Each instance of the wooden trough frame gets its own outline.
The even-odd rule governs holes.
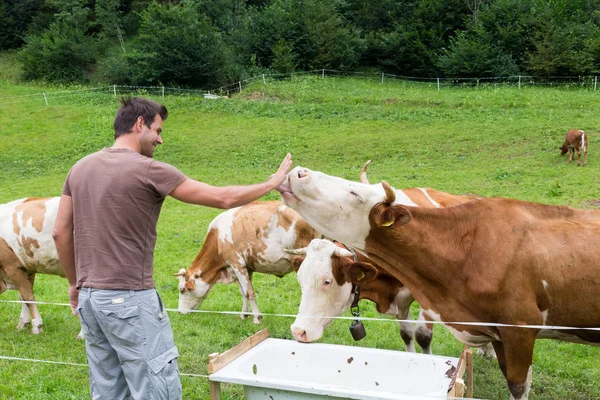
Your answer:
[[[210,385],[210,400],[221,400],[221,391],[220,382],[212,380],[210,376],[226,366],[271,336],[268,327],[249,337],[234,347],[222,353],[213,353],[209,355],[208,369]],[[465,346],[451,380],[448,393],[446,398],[472,398],[473,394],[473,359],[472,350]]]

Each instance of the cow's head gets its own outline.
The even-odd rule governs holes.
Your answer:
[[[182,314],[186,314],[193,310],[198,309],[212,287],[216,283],[220,283],[229,284],[235,280],[235,275],[233,271],[229,266],[218,271],[212,276],[203,277],[201,272],[191,274],[183,268],[174,275],[178,277],[179,281],[178,287],[179,291],[178,312]]]
[[[357,248],[364,249],[365,240],[369,233],[370,227],[368,216],[373,206],[378,203],[386,200],[386,194],[381,184],[373,185],[351,181],[310,170],[306,168],[296,167],[288,174],[288,178],[279,189],[284,203],[293,208],[314,228],[325,235]]]
[[[567,153],[568,151],[568,147],[567,143],[563,143],[563,144],[559,149],[561,152],[561,156]]]
[[[297,317],[291,327],[292,334],[297,341],[304,342],[311,342],[320,339],[325,328],[330,325],[334,317],[341,315],[350,308],[353,299],[352,284],[361,284],[373,280],[377,274],[376,268],[371,264],[355,261],[352,253],[346,249],[338,247],[331,241],[320,239],[313,239],[307,248],[296,250],[292,252],[299,255],[294,258],[292,264],[297,273],[297,279],[301,288],[302,296]]]

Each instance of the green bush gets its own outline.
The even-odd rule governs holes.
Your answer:
[[[196,87],[204,87],[221,83],[224,76],[227,76],[226,55],[227,51],[220,35],[212,26],[207,17],[199,14],[193,4],[187,2],[180,5],[164,5],[153,3],[141,15],[141,24],[139,34],[127,54],[127,59],[131,73],[131,83],[140,84],[173,83]]]
[[[20,58],[23,64],[23,75],[25,79],[36,79],[66,83],[87,81],[95,65],[98,52],[98,44],[96,38],[86,35],[88,24],[87,19],[88,9],[74,7],[71,12],[63,12],[57,15],[55,21],[51,23],[49,28],[40,34],[27,36],[25,45],[20,52]]]

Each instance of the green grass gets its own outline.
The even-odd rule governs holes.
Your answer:
[[[155,158],[174,164],[191,177],[218,185],[252,183],[269,178],[287,151],[292,152],[295,164],[355,180],[366,159],[374,160],[368,172],[371,183],[384,179],[397,187],[430,187],[457,194],[468,193],[521,199],[591,209],[599,204],[600,136],[598,111],[600,92],[577,88],[445,87],[440,91],[433,85],[373,80],[305,77],[253,85],[231,99],[214,101],[188,96],[167,96],[164,101],[171,113],[164,125],[164,145],[155,150]],[[68,88],[9,83],[3,74],[0,81],[0,203],[28,196],[58,196],[68,169],[81,157],[112,143],[112,120],[118,105],[109,88],[103,93],[59,94]],[[265,326],[270,328],[273,337],[290,339],[291,318],[266,316],[260,327],[235,315],[170,313],[183,373],[206,375],[207,354],[224,351]],[[551,341],[537,341],[534,359],[534,380],[530,399],[600,399],[599,348]],[[208,224],[220,211],[166,200],[159,223],[155,263],[156,285],[168,308],[176,308],[178,293],[174,273],[190,264],[204,240]],[[40,305],[46,331],[37,337],[15,328],[21,306],[3,302],[0,317],[0,355],[85,364],[84,344],[74,340],[79,324],[66,307]],[[87,398],[88,393],[87,370],[81,367],[0,360],[0,398],[37,399]],[[295,314],[301,296],[293,273],[281,279],[264,275],[255,275],[258,303],[264,313]],[[355,344],[348,333],[349,321],[336,321],[325,333],[322,342],[403,350],[395,322],[365,321],[368,337]],[[496,362],[475,356],[475,397],[505,400],[510,396]],[[558,150],[569,128],[585,129],[589,134],[590,159],[587,168],[571,166]],[[217,285],[202,306],[203,310],[238,311],[242,305],[236,285]],[[40,274],[35,281],[38,301],[67,302],[66,280]],[[463,346],[443,328],[436,326],[433,353],[458,357]],[[208,384],[205,378],[183,377],[184,398],[208,398]],[[241,387],[224,385],[225,399],[243,399]],[[360,304],[363,316],[379,317],[371,303]],[[40,96],[1,99],[43,92],[48,93],[49,107]],[[0,299],[18,299],[15,291],[6,292]],[[278,199],[273,192],[264,199]]]

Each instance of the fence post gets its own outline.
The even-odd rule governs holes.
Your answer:
[[[438,76],[437,81],[437,89],[439,92],[440,88],[440,79]]]
[[[242,93],[242,85],[240,80],[239,83],[239,92]]]
[[[162,89],[162,98],[164,99],[165,88],[163,84]]]
[[[43,92],[43,96],[45,101],[46,106],[48,106],[48,102],[47,99],[46,94],[47,93]]]
[[[113,85],[113,89],[114,97],[116,97],[117,96],[116,91],[116,85]]]
[[[267,85],[266,84],[265,75],[264,73],[262,74],[263,84]]]
[[[322,79],[324,79],[324,69],[322,69]]]
[[[596,91],[597,83],[597,76],[595,76],[594,83],[594,91]]]
[[[384,81],[384,72],[382,72],[382,77],[381,82],[383,85]]]
[[[520,90],[521,86],[521,76],[518,76],[519,80],[518,81],[518,87]]]

